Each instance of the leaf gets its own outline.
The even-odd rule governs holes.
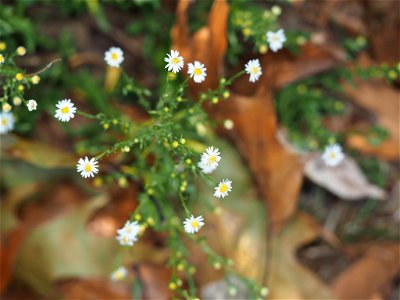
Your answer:
[[[277,128],[277,124],[275,112],[273,105],[272,94],[265,89],[259,89],[256,95],[249,97],[233,94],[229,100],[229,104],[222,109],[213,114],[217,120],[231,119],[235,125],[234,130],[227,132],[236,143],[238,148],[244,157],[248,162],[260,189],[261,194],[268,204],[270,218],[273,223],[280,223],[284,221],[292,215],[296,209],[298,194],[301,187],[303,175],[299,156],[296,153],[287,151],[278,140],[276,136]]]
[[[285,228],[272,240],[273,246],[271,261],[272,261],[270,280],[269,285],[270,290],[269,299],[335,299],[335,297],[326,285],[320,280],[318,276],[304,266],[297,260],[296,255],[297,249],[319,237],[322,233],[321,226],[310,216],[303,213],[297,213],[287,224]]]
[[[205,81],[200,85],[190,81],[189,83],[192,93],[196,94],[200,91],[206,91],[210,88],[215,88],[219,82],[219,77],[222,73],[222,66],[223,60],[227,46],[227,40],[226,36],[227,22],[229,10],[229,6],[225,0],[215,0],[210,11],[208,18],[207,26],[200,28],[191,38],[187,23],[187,12],[190,1],[180,0],[177,6],[177,20],[171,31],[172,49],[178,49],[186,62],[197,60],[203,63],[207,69],[207,76]]]
[[[400,158],[400,132],[399,121],[400,99],[400,92],[389,86],[382,81],[374,80],[370,80],[367,82],[355,80],[355,87],[348,85],[344,86],[346,92],[354,102],[370,112],[376,117],[377,123],[388,130],[390,136],[378,146],[368,143],[368,134],[353,134],[348,137],[347,141],[348,145],[360,151],[365,154],[377,156],[382,159],[391,160],[396,160]]]
[[[55,148],[41,143],[23,139],[13,135],[2,137],[2,142],[1,151],[4,158],[14,158],[26,161],[32,164],[40,167],[49,169],[58,168],[70,168],[76,166],[76,160],[74,156]]]
[[[385,199],[386,195],[385,191],[370,183],[356,163],[351,157],[347,156],[344,159],[337,167],[328,167],[323,161],[321,157],[322,154],[314,154],[307,158],[304,168],[305,175],[311,180],[317,184],[325,188],[339,197],[339,198],[347,200],[356,200],[369,197],[381,200]]]
[[[63,299],[77,299],[81,300],[90,299],[111,299],[128,300],[132,299],[128,286],[120,283],[112,283],[107,279],[103,279],[89,278],[87,279],[71,279],[65,280],[58,282],[57,291]]]
[[[63,215],[38,225],[26,238],[20,253],[17,259],[17,264],[15,272],[17,277],[26,282],[40,292],[47,295],[51,288],[51,282],[57,279],[69,277],[90,277],[107,276],[109,272],[113,269],[113,259],[111,259],[116,252],[117,244],[114,239],[108,239],[91,235],[86,231],[85,226],[88,216],[96,209],[104,205],[108,200],[106,196],[99,196],[74,209]]]
[[[369,299],[375,294],[380,291],[386,286],[391,283],[400,270],[399,259],[400,246],[396,243],[387,245],[375,246],[371,247],[364,255],[338,276],[331,284],[332,290],[335,292],[339,299]]]

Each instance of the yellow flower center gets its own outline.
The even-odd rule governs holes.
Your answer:
[[[281,41],[280,40],[279,36],[278,35],[274,35],[272,38],[272,41],[277,42]]]
[[[1,122],[2,125],[6,126],[8,123],[7,119],[2,119]]]
[[[200,225],[198,221],[196,220],[192,220],[191,223],[192,227],[197,229],[197,227],[198,229]]]
[[[217,157],[214,155],[213,155],[208,158],[208,162],[209,164],[217,162]]]
[[[115,52],[111,54],[111,56],[112,60],[116,60],[118,57],[117,52],[116,54]]]
[[[64,114],[69,113],[69,108],[67,107],[63,107],[61,110],[62,113]]]
[[[219,189],[221,193],[223,193],[227,192],[228,188],[228,185],[224,184],[222,184]]]
[[[202,74],[202,70],[199,68],[195,68],[194,70],[194,74],[197,75],[201,75]]]
[[[337,155],[336,156],[336,152],[332,152],[329,154],[329,158],[331,159],[335,159]]]
[[[124,275],[122,271],[118,270],[119,271],[116,271],[114,276],[116,280],[120,280],[123,279]]]
[[[87,172],[91,172],[92,170],[92,165],[90,164],[86,164],[84,168],[85,171]]]
[[[172,63],[174,64],[178,64],[180,60],[178,59],[180,58],[175,57],[173,58],[172,59]]]
[[[3,55],[0,54],[0,63],[4,62],[4,58]]]
[[[251,73],[254,74],[258,74],[259,70],[259,67],[255,66],[253,68],[252,66]]]

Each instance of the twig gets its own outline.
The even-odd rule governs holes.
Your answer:
[[[52,61],[43,68],[36,72],[27,74],[26,73],[25,77],[31,77],[35,75],[37,75],[43,72],[44,72],[50,68],[53,64],[63,60],[60,58],[58,58]]]

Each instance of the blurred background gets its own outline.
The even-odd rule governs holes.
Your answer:
[[[209,213],[201,203],[208,195],[200,185],[197,206],[207,214],[204,234],[215,251],[231,259],[238,272],[268,287],[270,299],[399,299],[400,287],[399,267],[400,185],[399,179],[400,47],[400,3],[394,0],[265,1],[217,0],[171,1],[157,0],[65,0],[52,1],[30,0],[3,0],[0,4],[0,54],[12,53],[20,46],[26,47],[28,54],[15,58],[16,65],[28,73],[36,72],[55,59],[62,58],[40,75],[40,84],[31,86],[24,96],[37,100],[41,109],[31,112],[16,109],[17,119],[13,133],[1,136],[1,247],[0,290],[2,299],[169,299],[173,296],[168,286],[171,270],[166,264],[170,254],[165,233],[148,229],[133,249],[123,249],[115,242],[115,234],[136,208],[143,188],[139,182],[114,175],[84,182],[75,170],[76,161],[90,146],[84,136],[97,136],[99,142],[107,142],[102,129],[94,128],[84,120],[65,125],[53,119],[53,106],[59,99],[70,98],[90,112],[107,111],[112,104],[136,122],[148,119],[140,97],[106,92],[104,52],[112,45],[124,50],[124,71],[135,79],[131,86],[140,85],[153,92],[149,105],[155,104],[165,84],[164,56],[171,49],[179,50],[187,62],[196,57],[206,64],[208,77],[204,85],[189,87],[194,99],[198,93],[217,86],[221,76],[228,77],[241,69],[249,59],[259,58],[263,69],[262,80],[253,85],[243,75],[232,85],[228,101],[205,108],[216,124],[217,143],[226,162],[219,175],[232,177],[235,193],[222,203],[217,212]],[[207,257],[197,248],[191,246],[191,262],[197,269],[195,279],[200,299],[247,299],[246,287],[238,281],[233,283],[235,292],[223,280],[223,271],[206,264]],[[328,143],[340,143],[347,157],[338,167],[330,168],[320,163],[321,152]],[[269,51],[265,41],[265,31],[284,27],[287,38],[284,49],[276,53]],[[123,259],[130,273],[129,278],[121,282],[111,282],[109,275]]]

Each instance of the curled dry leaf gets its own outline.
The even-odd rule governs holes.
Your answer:
[[[322,154],[315,154],[309,156],[306,160],[304,167],[304,173],[308,178],[317,184],[325,188],[342,199],[349,200],[356,200],[368,197],[376,199],[383,200],[386,196],[386,192],[369,182],[361,170],[353,159],[347,156],[344,159],[338,166],[334,167],[327,166],[323,161],[321,157]]]

